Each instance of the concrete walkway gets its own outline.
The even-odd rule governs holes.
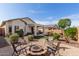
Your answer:
[[[7,41],[4,37],[0,37],[0,48],[5,47],[3,46],[8,46],[9,45]]]
[[[0,56],[11,56],[13,52],[12,48],[9,44],[7,40],[3,37],[0,37]]]
[[[0,56],[11,56],[13,52],[13,48],[12,50],[11,46],[8,46],[0,48]]]

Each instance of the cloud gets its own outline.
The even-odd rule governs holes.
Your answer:
[[[72,23],[71,26],[79,26],[79,14],[73,14],[71,15],[66,16],[60,18],[62,19],[65,18],[67,18],[71,19]]]
[[[51,16],[47,17],[46,19],[50,20],[55,19]]]
[[[48,17],[40,19],[35,19],[35,22],[39,24],[48,25],[53,24],[57,24],[58,20],[55,20],[55,18],[51,16],[48,16]],[[43,20],[42,21],[42,19],[43,19]]]
[[[35,22],[39,24],[47,25],[51,23],[48,21],[44,21],[36,20]]]
[[[52,16],[50,16],[46,18],[45,18],[47,22],[48,20],[48,24],[57,24],[58,20]]]
[[[71,23],[72,21],[71,26],[79,26],[79,14],[73,14],[71,15],[65,16],[55,19],[52,17],[51,16],[46,18],[43,18],[43,20],[36,20],[37,23],[46,25],[51,24],[57,24],[60,19],[67,18],[71,19]]]
[[[48,25],[53,24],[57,24],[57,20],[51,21],[44,21],[36,20],[35,22],[39,24]]]
[[[45,11],[37,10],[27,10],[28,13],[43,13]]]

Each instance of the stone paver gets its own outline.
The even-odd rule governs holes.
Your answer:
[[[61,43],[61,47],[65,47],[65,50],[60,50],[60,55],[65,56],[79,56],[79,47],[75,47],[67,44]],[[3,46],[5,47],[1,47],[0,50],[0,56],[11,56],[13,52],[13,50],[11,46]],[[45,44],[45,40],[42,39],[38,41],[40,41],[39,45],[40,44],[41,45],[45,45],[44,42]],[[26,40],[28,39],[26,38],[25,38]],[[57,44],[56,41],[55,43]],[[1,41],[1,43],[2,43],[2,42]],[[34,42],[33,41],[33,43],[34,43]]]

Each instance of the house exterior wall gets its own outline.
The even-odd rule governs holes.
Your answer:
[[[25,25],[22,21],[18,20],[15,20],[17,21],[12,21],[12,26],[19,26],[19,29],[23,29],[24,32],[24,29]]]
[[[12,26],[12,33],[16,32],[15,31],[14,27],[17,26],[19,26],[19,29],[23,29],[25,35],[26,34],[29,32],[31,32],[31,30],[28,25],[25,25],[22,21],[18,20],[13,20],[15,21],[6,22],[5,27],[5,35],[9,34],[9,26]]]
[[[8,27],[9,27],[9,23],[7,21],[5,25],[4,24],[5,28],[5,36],[9,34]]]
[[[18,29],[23,29],[24,33],[24,34],[31,33],[35,35],[37,34],[37,28],[39,27],[36,27],[40,25],[37,24],[29,18],[19,18],[15,19],[9,20],[3,22],[2,25],[3,23],[2,27],[3,25],[5,29],[5,35],[9,35],[10,33],[9,32],[9,28],[11,25],[12,29],[11,33],[14,33],[15,31],[15,26],[18,26],[20,28]]]
[[[28,24],[26,27],[27,33],[31,33],[31,28]]]

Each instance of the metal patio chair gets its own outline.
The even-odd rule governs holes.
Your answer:
[[[21,47],[21,44],[17,42],[18,43],[11,43],[13,49],[13,53],[12,56],[18,56],[22,54],[25,55],[27,54],[26,45],[25,47]]]
[[[51,46],[53,47],[48,46],[48,51],[51,52],[54,56],[57,55],[61,55],[59,53],[61,41],[60,43],[59,41],[55,47]]]

